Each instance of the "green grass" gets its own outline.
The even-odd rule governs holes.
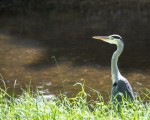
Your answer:
[[[98,95],[98,99],[97,101],[93,100],[89,100],[90,96],[84,91],[84,85],[82,84],[78,84],[76,85],[81,85],[81,91],[73,98],[69,98],[66,96],[61,94],[58,97],[54,99],[46,100],[43,95],[42,95],[38,92],[39,91],[32,93],[29,88],[27,91],[23,91],[22,95],[18,97],[11,96],[7,93],[7,89],[5,85],[5,90],[1,89],[0,90],[0,120],[149,120],[150,118],[150,103],[146,102],[144,103],[143,104],[142,99],[137,100],[133,103],[123,100],[122,104],[109,102],[105,104],[99,93]],[[149,97],[150,91],[150,90],[147,90],[146,97]]]

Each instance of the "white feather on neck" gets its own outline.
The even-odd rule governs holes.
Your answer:
[[[124,46],[123,42],[117,39],[112,41],[115,41],[116,46],[117,44],[117,49],[114,53],[111,60],[111,69],[112,81],[113,85],[115,82],[118,82],[119,78],[123,76],[120,74],[120,70],[119,72],[117,61],[118,63],[118,59],[123,50]]]

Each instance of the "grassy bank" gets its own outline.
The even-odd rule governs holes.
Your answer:
[[[130,103],[125,100],[123,101],[122,105],[119,110],[118,103],[110,103],[112,102],[104,103],[102,96],[101,97],[98,93],[98,99],[97,101],[91,100],[87,100],[89,96],[89,95],[85,93],[83,85],[78,84],[81,85],[82,91],[77,94],[75,98],[69,98],[65,95],[61,95],[56,98],[51,98],[48,100],[42,95],[37,91],[36,93],[31,92],[29,88],[26,92],[25,90],[22,95],[16,98],[8,95],[7,90],[0,89],[0,120],[52,120],[84,120],[82,119],[89,120],[115,120],[113,119],[120,120],[146,120],[150,119],[150,103],[147,102],[143,103],[142,100],[137,100],[133,103]],[[149,96],[150,91],[148,89],[147,96],[148,98]]]

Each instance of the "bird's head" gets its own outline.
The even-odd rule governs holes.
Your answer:
[[[116,34],[112,34],[114,35],[104,36],[93,36],[92,38],[99,40],[101,40],[111,44],[115,44],[118,45],[118,43],[123,42],[122,37]]]

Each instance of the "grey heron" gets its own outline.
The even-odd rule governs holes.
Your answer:
[[[112,34],[114,35],[106,36],[93,36],[94,39],[101,40],[108,43],[117,45],[117,50],[113,53],[111,61],[111,69],[112,85],[111,98],[113,101],[116,97],[118,101],[121,101],[122,100],[122,96],[128,100],[131,99],[129,100],[134,100],[134,96],[132,88],[130,84],[126,78],[122,76],[118,68],[117,61],[118,63],[118,59],[123,50],[124,46],[124,43],[122,37],[116,34]]]

